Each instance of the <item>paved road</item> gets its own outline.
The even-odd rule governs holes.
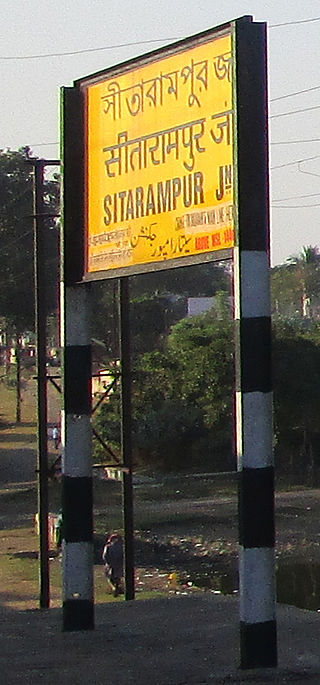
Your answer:
[[[196,596],[102,605],[96,608],[96,630],[87,632],[61,633],[61,610],[21,612],[0,608],[1,670],[1,681],[7,685],[16,683],[74,685],[100,685],[106,683],[110,685],[209,685],[215,683],[307,683],[320,683],[320,659],[319,614],[282,606],[278,610],[279,655],[279,669],[240,671],[238,667],[238,603],[236,599],[203,594]]]

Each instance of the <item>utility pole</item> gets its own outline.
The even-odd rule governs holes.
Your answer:
[[[122,461],[125,468],[123,472],[123,513],[125,540],[125,600],[133,600],[135,596],[134,577],[134,531],[133,508],[132,441],[131,383],[131,360],[130,337],[130,327],[129,308],[130,304],[129,295],[129,277],[123,277],[119,279],[119,315],[120,345],[121,369],[121,439]]]
[[[46,298],[45,275],[45,244],[44,181],[44,167],[51,165],[55,166],[60,164],[60,160],[29,159],[34,169],[33,184],[33,210],[34,244],[35,296],[35,314],[37,358],[37,457],[38,491],[39,543],[39,554],[40,608],[48,608],[50,604],[48,542],[48,460],[47,437],[47,383],[46,360]]]
[[[21,423],[21,369],[20,338],[18,335],[16,338],[15,352],[16,372],[16,423]]]

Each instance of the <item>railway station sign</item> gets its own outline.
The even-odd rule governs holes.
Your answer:
[[[106,277],[148,271],[190,262],[187,258],[200,259],[205,255],[234,247],[233,158],[233,86],[232,25],[228,24],[110,69],[79,80],[76,84],[81,91],[84,110],[83,120],[85,212],[85,278]]]

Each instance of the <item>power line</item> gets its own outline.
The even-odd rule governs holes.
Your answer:
[[[315,155],[315,156],[304,158],[289,162],[283,164],[270,167],[270,170],[273,170],[295,165],[300,164],[304,162],[309,161],[320,158],[320,155]],[[284,141],[275,142],[271,142],[271,145],[279,145],[297,143],[320,142],[320,139],[311,139],[309,140]],[[307,172],[300,170],[303,173],[310,173],[312,172]],[[38,145],[44,145],[46,144],[40,143]]]
[[[289,98],[298,95],[303,94],[320,89],[320,85],[313,87],[290,93],[285,95],[270,99],[269,101],[270,103]]]
[[[269,116],[269,119],[272,119],[290,115],[295,114],[302,113],[313,110],[320,109],[320,104],[319,106],[315,106],[311,107],[292,111],[278,114]]]
[[[315,159],[319,159],[320,155],[316,155],[316,156],[305,158],[282,164],[271,167],[271,170],[277,169],[293,165],[299,164],[306,161],[310,161]]]
[[[277,145],[296,144],[311,143],[316,142],[320,142],[320,138],[316,138],[314,139],[297,140],[281,141],[272,141],[271,140],[270,145]],[[59,145],[61,141],[58,141],[54,142],[44,142],[33,144],[28,145],[28,147],[33,148],[37,147],[52,146]],[[320,90],[320,85],[319,88]]]
[[[289,206],[283,205],[272,205],[273,208],[290,209],[312,208],[316,207],[320,207],[320,203],[316,204],[310,205],[293,205]]]
[[[185,38],[183,37],[169,37],[171,38],[153,39],[142,41],[138,41],[106,46],[95,48],[90,48],[74,51],[69,51],[63,52],[38,54],[23,56],[0,56],[0,60],[20,60],[39,59],[43,59],[53,57],[69,56],[82,54],[116,49],[126,47],[155,43],[178,40]]]
[[[297,196],[297,195],[289,197],[277,199],[272,198],[272,202],[277,202],[293,200],[301,199],[305,198],[314,197],[320,195],[320,193],[311,193],[313,194],[309,194]]]
[[[182,40],[186,38],[185,36],[181,36],[177,37],[171,37],[159,39],[151,39],[143,41],[137,41],[113,45],[99,47],[97,48],[90,48],[73,51],[69,51],[50,53],[41,53],[32,55],[16,56],[0,56],[0,60],[19,60],[40,59],[44,59],[52,57],[57,57],[70,56],[94,52],[110,50],[140,45],[165,42],[169,41]],[[269,25],[269,28],[274,28],[308,23],[320,21],[320,17],[316,17],[307,19],[281,23],[272,25]]]
[[[298,167],[298,172],[305,174],[314,176],[319,177],[320,177],[320,174],[319,174],[312,172],[301,169],[300,166],[302,162],[299,162]]]
[[[316,142],[320,142],[320,138],[317,138],[313,139],[298,140],[282,141],[272,141],[271,140],[270,145],[282,145],[297,144],[312,143]]]
[[[52,146],[59,145],[59,141],[55,141],[57,142],[51,142],[41,143],[31,144],[27,146],[30,148],[32,148],[42,146]]]
[[[316,18],[311,18],[303,20],[295,20],[297,21],[279,23],[279,24],[270,25],[269,28],[275,28],[279,27],[295,25],[309,23],[320,21],[320,17],[314,17]]]

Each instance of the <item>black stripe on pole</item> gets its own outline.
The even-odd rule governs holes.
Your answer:
[[[63,476],[63,500],[64,524],[63,537],[66,542],[92,542],[93,518],[92,510],[93,506],[92,485],[92,478],[88,477],[73,477]]]
[[[241,622],[240,627],[241,666],[242,669],[250,668],[277,667],[277,653],[275,649],[277,639],[276,620],[261,623],[249,624]]]
[[[271,465],[270,467],[257,469],[251,468],[244,468],[239,474],[239,544],[246,548],[274,547],[275,542],[274,521],[274,500],[273,496],[274,480],[274,469]]]
[[[94,617],[93,604],[91,600],[69,599],[63,602],[63,610],[64,630],[67,631],[90,630],[94,629]]]
[[[82,280],[84,272],[85,250],[85,236],[84,222],[85,206],[84,177],[85,154],[84,149],[84,112],[83,97],[81,91],[76,88],[61,88],[61,120],[63,147],[62,177],[63,181],[63,220],[64,234],[61,249],[62,274],[65,285],[72,285]]]
[[[238,237],[240,250],[269,251],[269,219],[268,148],[268,123],[266,39],[266,25],[262,23],[252,23],[247,17],[236,22],[235,48],[236,52],[236,91],[237,113],[236,147],[238,174],[237,183],[238,218],[241,229]]]
[[[258,391],[266,393],[271,391],[272,387],[271,358],[271,317],[242,318],[235,321],[235,339],[236,361],[236,390],[244,392],[251,392]]]
[[[64,401],[66,414],[87,415],[91,415],[91,345],[67,345],[64,350],[64,367],[65,371],[64,380]]]

